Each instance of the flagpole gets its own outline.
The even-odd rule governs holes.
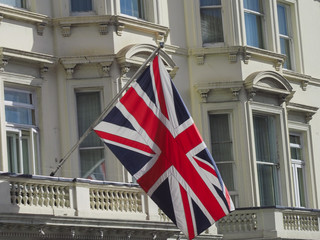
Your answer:
[[[128,88],[131,83],[132,83],[145,67],[154,57],[160,50],[160,49],[164,47],[164,43],[162,42],[161,41],[159,45],[146,60],[134,74],[130,79],[121,89],[109,103],[107,106],[100,115],[89,127],[83,134],[79,139],[73,146],[66,154],[63,158],[61,158],[58,165],[56,169],[50,173],[50,176],[54,176],[56,173],[70,156],[79,146],[91,132],[94,128],[108,113],[111,109],[111,108],[114,104]]]

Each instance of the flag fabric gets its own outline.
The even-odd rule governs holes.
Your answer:
[[[224,184],[215,163],[174,85],[159,56],[156,56],[148,67],[104,119],[93,129],[126,168],[136,179],[138,183],[160,208],[177,226],[188,238],[192,239],[208,228],[216,221],[228,214],[234,209],[232,201]]]

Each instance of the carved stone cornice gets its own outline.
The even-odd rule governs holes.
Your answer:
[[[207,97],[208,97],[211,90],[220,89],[229,89],[233,96],[234,101],[235,100],[238,100],[239,93],[243,86],[243,82],[241,81],[229,81],[227,82],[218,82],[198,83],[194,85],[194,86],[196,90],[200,95],[201,96],[202,102],[207,102]]]
[[[263,61],[272,63],[276,71],[280,70],[285,58],[285,55],[277,53],[262,49],[255,48],[247,46],[231,46],[229,47],[222,47],[200,48],[194,48],[189,50],[189,55],[193,56],[197,58],[197,62],[199,65],[203,64],[205,59],[207,55],[226,55],[230,63],[235,63],[239,60],[238,55],[245,64],[249,64],[250,61],[254,61],[254,59],[262,59]]]
[[[74,69],[76,65],[83,64],[97,64],[101,67],[101,71],[104,77],[105,76],[109,76],[110,68],[113,62],[115,55],[111,54],[112,55],[107,55],[87,56],[82,56],[64,57],[60,58],[60,62],[63,66],[66,72],[67,79],[72,79],[73,77]]]
[[[301,104],[295,103],[290,102],[289,104],[288,102],[286,107],[288,112],[297,112],[305,115],[306,124],[307,123],[309,123],[313,116],[319,109],[318,107],[315,107]]]
[[[289,81],[300,82],[300,86],[303,91],[306,91],[311,79],[311,76],[291,71],[285,70],[284,69],[283,74]]]
[[[0,71],[4,71],[4,67],[12,61],[17,61],[29,63],[36,64],[39,66],[40,76],[43,77],[43,74],[48,71],[49,67],[54,64],[55,64],[56,60],[55,56],[44,54],[31,52],[14,49],[2,47],[1,49],[0,47]]]
[[[37,33],[42,36],[44,28],[49,24],[50,20],[48,16],[33,12],[22,9],[9,7],[4,6],[0,6],[0,23],[2,18],[5,18],[23,22],[27,22],[36,25],[37,29]]]

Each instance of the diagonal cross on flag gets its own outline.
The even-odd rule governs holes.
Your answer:
[[[160,208],[178,227],[188,238],[192,239],[208,228],[216,221],[228,214],[234,209],[233,204],[214,161],[197,129],[160,58],[156,56],[150,65],[142,74],[105,118],[96,126],[94,130],[126,168],[137,180],[139,184]]]

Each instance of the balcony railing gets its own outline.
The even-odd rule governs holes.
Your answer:
[[[249,238],[256,239],[320,239],[319,223],[320,221],[320,210],[308,209],[303,209],[280,207],[269,207],[265,208],[255,208],[239,209],[220,220],[217,225],[218,233],[222,234],[224,239],[247,239]]]
[[[180,232],[170,220],[165,218],[159,209],[137,184],[97,181],[85,179],[77,179],[41,176],[21,175],[5,173],[0,173],[0,237],[16,236],[20,230],[19,236],[26,236],[36,240],[43,233],[46,237],[64,239],[76,236],[80,239],[89,239],[86,234],[96,234],[100,240],[105,236],[115,235],[124,239],[151,239],[156,236],[160,239],[166,239],[170,236],[179,235]]]

